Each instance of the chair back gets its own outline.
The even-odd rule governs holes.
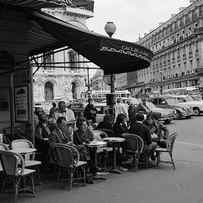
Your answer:
[[[25,165],[23,157],[19,154],[12,152],[8,151],[0,150],[0,156],[1,162],[3,169],[4,172],[8,175],[13,176],[17,176],[22,175],[24,171],[24,167]]]
[[[101,141],[102,139],[108,137],[107,133],[101,130],[93,130],[94,139],[97,140]]]
[[[124,133],[123,132],[122,137],[126,139],[125,141],[126,143],[126,150],[130,150],[141,154],[143,151],[144,146],[144,142],[142,138],[135,134],[129,133]]]
[[[56,164],[61,167],[67,168],[75,166],[74,165],[74,157],[72,151],[72,150],[68,145],[64,144],[55,144],[54,148],[53,149],[54,151],[53,152],[56,160]]]
[[[8,146],[3,143],[0,143],[0,150],[5,150],[5,151],[9,150]]]
[[[21,148],[34,148],[33,143],[26,139],[15,139],[17,140],[13,140],[11,144],[12,149]]]
[[[167,139],[167,150],[171,152],[173,151],[174,144],[177,136],[177,132],[173,132],[175,133],[170,134]]]
[[[68,146],[72,153],[73,159],[73,164],[76,165],[77,165],[77,164],[80,160],[80,154],[78,150],[74,145],[70,144],[70,146],[68,143],[67,147]]]
[[[15,139],[17,140],[13,140],[11,144],[12,149],[23,148],[34,148],[34,145],[29,140],[25,139]],[[34,160],[35,158],[35,153],[31,153],[33,154],[26,154],[25,156],[25,160]]]

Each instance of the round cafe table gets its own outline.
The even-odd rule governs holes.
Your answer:
[[[95,169],[92,169],[93,175],[96,176],[97,174],[98,163],[97,162],[97,149],[100,147],[104,147],[108,144],[107,143],[103,141],[94,140],[89,143],[85,145],[89,148],[89,149],[92,156],[90,157],[93,158],[93,166],[94,166],[93,168]],[[99,179],[105,179],[103,178],[96,178]],[[95,180],[95,177],[94,178]]]
[[[120,143],[124,142],[125,140],[125,138],[115,137],[109,137],[105,138],[102,140],[108,142],[112,144],[113,152],[113,167],[110,172],[115,173],[121,174],[121,172],[118,167],[117,164],[117,151],[119,151],[120,147]]]

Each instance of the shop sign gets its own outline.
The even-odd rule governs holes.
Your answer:
[[[18,122],[27,122],[28,120],[28,90],[27,86],[22,86],[18,87],[15,87],[15,121]]]

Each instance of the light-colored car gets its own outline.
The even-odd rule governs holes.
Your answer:
[[[160,113],[161,116],[159,120],[164,122],[166,123],[170,123],[174,118],[175,120],[175,112],[176,114],[175,110],[170,109],[166,108],[165,109],[157,107],[151,102],[147,101],[146,104],[149,109],[153,112],[156,113]]]
[[[193,111],[190,107],[182,106],[177,102],[175,98],[171,98],[166,96],[156,96],[158,97],[154,97],[149,100],[158,107],[163,108],[167,108],[172,109],[176,111],[176,119],[189,118],[193,115]]]
[[[193,111],[193,115],[200,115],[203,111],[203,100],[198,100],[198,101],[193,99],[191,96],[187,95],[171,95],[170,98],[172,98],[176,99],[177,103],[181,106],[186,107],[190,107]]]

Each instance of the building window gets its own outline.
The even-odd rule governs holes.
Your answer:
[[[46,82],[45,85],[45,101],[53,100],[54,98],[53,85],[54,84],[50,82]]]
[[[78,56],[77,58],[77,53],[74,51],[72,50],[68,52],[69,56],[70,68],[72,69],[70,70],[77,71],[77,66],[78,64],[77,63],[78,59],[77,61]]]

